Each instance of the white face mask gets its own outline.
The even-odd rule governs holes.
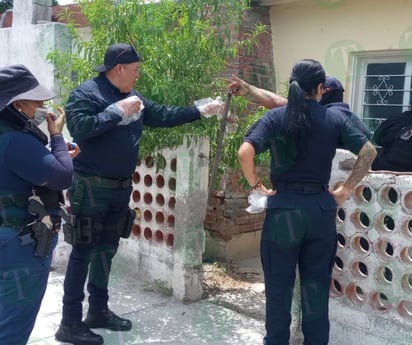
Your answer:
[[[37,126],[41,124],[45,119],[46,113],[47,115],[48,109],[45,107],[37,107],[35,110],[34,118],[30,119],[31,122]]]

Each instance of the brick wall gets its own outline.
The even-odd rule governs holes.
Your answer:
[[[244,189],[239,183],[239,179],[241,175],[240,171],[231,172],[224,176],[221,183],[220,190],[216,190],[209,202],[209,207],[204,224],[205,230],[209,231],[210,235],[215,238],[225,241],[230,241],[234,235],[245,233],[256,232],[261,230],[264,213],[256,214],[250,214],[244,210],[249,206],[247,199],[249,191]],[[266,89],[275,90],[275,75],[273,65],[272,38],[270,27],[270,17],[266,7],[257,7],[245,13],[245,18],[243,26],[235,39],[241,37],[243,33],[248,32],[258,22],[267,26],[267,33],[259,36],[259,45],[250,52],[240,52],[236,62],[230,65],[227,71],[228,75],[233,74],[237,75],[249,83]],[[255,110],[256,104],[251,103],[247,112],[249,114]]]

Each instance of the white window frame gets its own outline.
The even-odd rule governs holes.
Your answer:
[[[352,67],[350,69],[352,78],[352,82],[350,86],[349,101],[352,111],[363,119],[362,107],[363,103],[366,71],[368,64],[375,63],[408,63],[405,72],[405,83],[411,86],[412,70],[412,50],[387,50],[385,51],[352,52],[350,58]],[[403,111],[408,110],[408,106],[409,96],[408,91],[404,93]],[[377,119],[376,122],[378,124],[384,121],[384,119]]]

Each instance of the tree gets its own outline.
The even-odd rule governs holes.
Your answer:
[[[60,52],[54,52],[48,56],[54,64],[56,76],[62,87],[61,93],[63,98],[67,97],[67,92],[84,80],[93,76],[92,67],[100,64],[106,49],[109,45],[118,42],[127,42],[133,45],[142,57],[141,72],[136,88],[146,97],[163,104],[185,105],[192,104],[194,100],[208,96],[226,96],[226,82],[222,77],[229,63],[233,62],[239,51],[248,52],[257,41],[256,37],[265,31],[264,25],[257,25],[239,38],[239,34],[244,12],[248,9],[248,0],[188,0],[184,1],[162,0],[158,3],[144,4],[144,0],[124,1],[116,3],[110,0],[79,0],[77,1],[91,28],[91,39],[84,42],[74,29],[74,22],[69,28],[73,36],[75,52],[71,54]],[[141,158],[162,147],[173,147],[183,143],[183,138],[209,137],[214,144],[219,124],[216,118],[176,127],[172,129],[146,129],[141,144]],[[234,150],[230,156],[223,155],[227,162],[221,166],[237,164]],[[235,100],[236,106],[244,106],[246,101],[240,98]],[[240,126],[237,139],[242,138],[244,129]],[[70,13],[59,14],[71,17]]]

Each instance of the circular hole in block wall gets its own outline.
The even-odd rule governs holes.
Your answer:
[[[368,186],[363,185],[359,185],[353,190],[352,195],[356,203],[360,204],[361,203],[368,203],[372,198],[372,192],[370,187]]]
[[[412,247],[405,247],[400,250],[400,255],[399,255],[401,262],[405,264],[405,265],[412,266]]]
[[[403,317],[410,319],[412,319],[412,301],[404,300],[403,300],[398,304],[398,308],[397,309],[399,314]]]
[[[386,213],[382,213],[376,216],[375,225],[377,230],[381,233],[385,233],[392,232],[395,228],[395,224],[394,220],[391,215],[385,214]]]
[[[163,188],[165,183],[164,177],[161,175],[157,175],[156,180],[156,184],[158,188]]]
[[[139,166],[142,164],[142,160],[139,158],[137,161],[136,165]]]
[[[175,158],[173,158],[170,163],[170,167],[173,172],[176,172],[177,166],[177,159]]]
[[[155,161],[153,157],[149,156],[148,155],[145,159],[145,164],[147,168],[152,168],[154,165]]]
[[[173,215],[169,215],[167,218],[167,223],[169,227],[174,227],[175,223],[175,217]]]
[[[176,180],[173,176],[172,178],[170,178],[168,182],[168,186],[171,191],[175,191],[176,189]]]
[[[149,210],[145,210],[143,214],[143,218],[146,222],[150,222],[152,219],[152,212]]]
[[[356,236],[352,238],[351,243],[351,247],[354,251],[360,255],[364,256],[369,254],[371,249],[371,247],[369,241],[366,237],[362,236]]]
[[[379,194],[378,200],[382,205],[384,207],[388,207],[392,208],[392,207],[397,205],[399,200],[399,192],[396,186],[393,186],[387,185],[380,189]]]
[[[169,199],[168,203],[168,207],[172,210],[176,209],[175,208],[176,202],[176,198],[173,196],[172,195]]]
[[[162,231],[158,230],[155,233],[155,241],[158,242],[162,242],[163,240],[163,236],[164,238]]]
[[[400,230],[402,234],[406,237],[410,239],[412,239],[412,221],[411,219],[407,219],[402,223],[401,228]]]
[[[140,225],[136,224],[134,224],[132,228],[132,234],[137,237],[140,237],[141,233],[141,229]]]
[[[368,269],[366,264],[361,261],[355,261],[352,263],[351,270],[352,273],[355,277],[360,278],[366,278],[368,275]]]
[[[344,248],[346,244],[346,239],[344,235],[342,233],[338,232],[337,235],[337,243],[339,248]]]
[[[341,222],[342,223],[344,222],[345,218],[345,212],[343,208],[339,208],[337,212],[337,221]]]
[[[140,176],[139,172],[135,171],[132,176],[132,179],[133,183],[138,184],[140,181]]]
[[[401,285],[403,289],[408,295],[412,295],[412,274],[404,274],[401,280]]]
[[[163,224],[165,220],[165,216],[164,216],[163,212],[159,211],[155,213],[155,219],[158,224]]]
[[[141,197],[140,192],[138,190],[134,190],[132,194],[132,198],[134,202],[139,202]]]
[[[408,213],[411,213],[412,211],[412,191],[408,191],[403,197],[402,200],[402,204],[405,209]]]
[[[349,300],[354,304],[356,305],[360,305],[364,303],[366,299],[366,296],[362,288],[353,283],[352,283],[347,286],[346,291],[346,295]]]
[[[383,293],[381,292],[372,292],[370,296],[370,303],[373,309],[380,311],[386,311],[390,309],[391,307],[388,297]]]
[[[157,194],[156,197],[156,204],[159,206],[163,206],[165,203],[165,199],[163,195],[161,194]]]
[[[143,199],[146,204],[151,204],[153,200],[153,198],[152,194],[147,192],[147,193],[144,194]]]
[[[389,267],[385,266],[382,266],[377,269],[377,278],[380,283],[385,284],[391,284],[393,280],[393,273],[391,269]]]
[[[344,264],[342,260],[339,256],[335,256],[334,270],[338,273],[342,273],[343,267],[344,269]]]
[[[339,297],[343,295],[343,289],[339,281],[335,279],[332,279],[330,291],[330,295],[334,297]]]
[[[364,230],[368,228],[370,224],[370,220],[367,214],[366,213],[359,210],[357,210],[352,214],[350,218],[353,224],[357,229]]]
[[[379,239],[375,244],[375,252],[377,256],[383,260],[389,260],[393,258],[394,254],[394,248],[392,244],[392,243],[385,239]]]
[[[147,240],[151,240],[152,238],[152,232],[151,228],[147,227],[144,230],[144,238]]]
[[[147,174],[144,177],[144,185],[148,187],[152,186],[153,180],[151,175]]]
[[[170,233],[168,235],[167,233],[166,240],[166,245],[169,247],[173,247],[174,243],[174,235]]]

